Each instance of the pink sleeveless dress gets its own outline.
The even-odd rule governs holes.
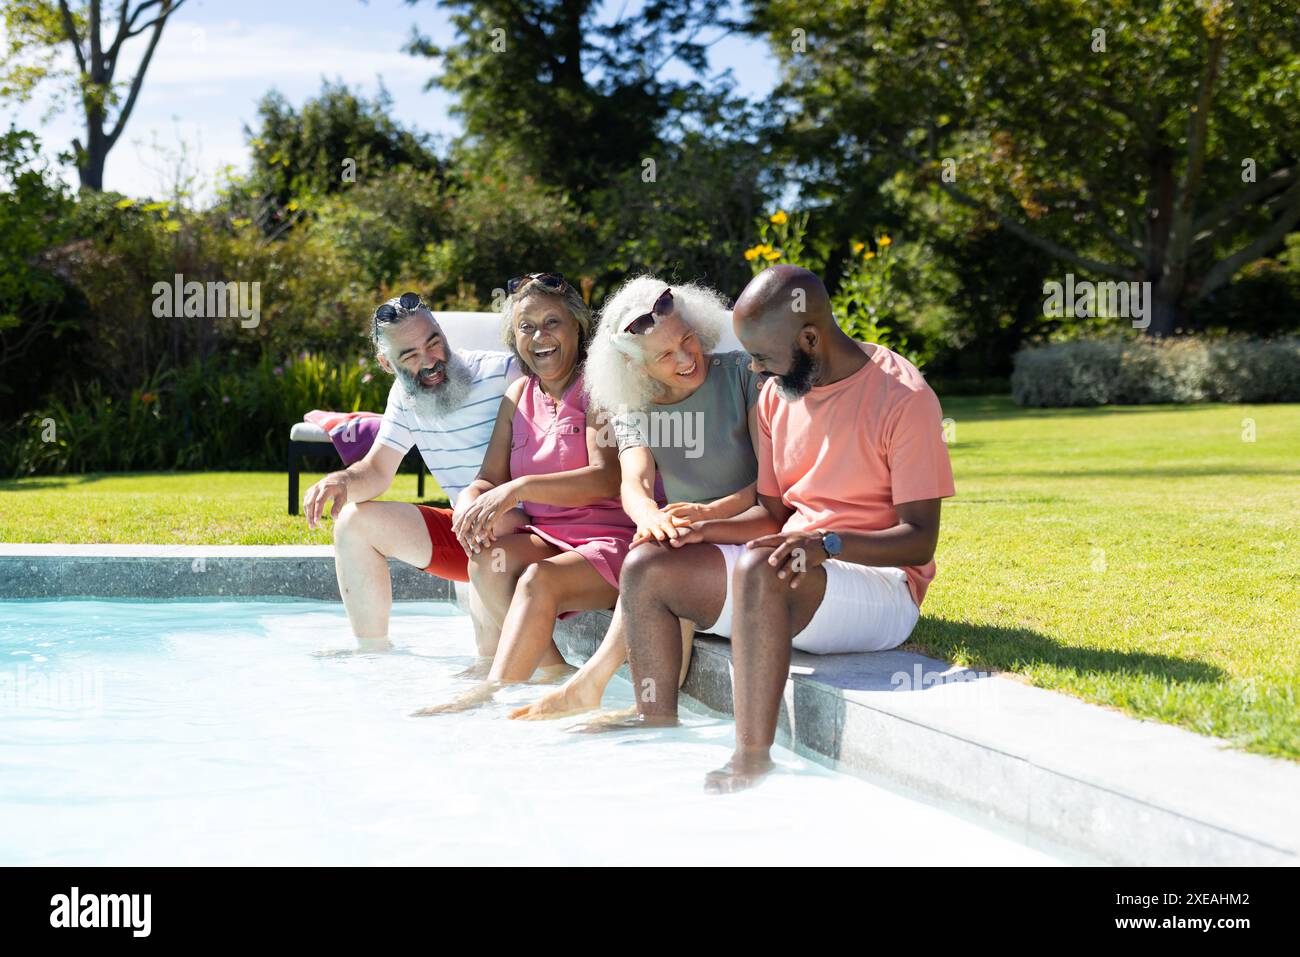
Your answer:
[[[587,400],[579,374],[558,403],[545,393],[535,375],[529,375],[512,420],[511,476],[561,473],[590,465],[586,438]],[[618,498],[605,498],[580,507],[552,505],[525,501],[520,505],[533,521],[518,531],[534,533],[556,547],[583,555],[606,581],[617,589],[621,567],[635,530],[635,523],[624,512]]]

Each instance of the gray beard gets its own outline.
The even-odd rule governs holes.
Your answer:
[[[430,387],[420,384],[415,376],[402,366],[394,366],[412,408],[419,416],[433,420],[445,417],[459,409],[467,399],[473,384],[472,372],[456,353],[449,351],[445,367],[445,381],[439,385]]]

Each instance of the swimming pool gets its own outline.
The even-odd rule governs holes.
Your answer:
[[[301,601],[69,601],[0,601],[0,865],[447,864],[558,863],[608,864],[1045,864],[1058,858],[956,814],[777,749],[778,771],[756,790],[721,797],[703,793],[703,775],[726,761],[734,740],[731,720],[684,711],[681,728],[590,735],[570,733],[581,717],[552,722],[509,722],[507,710],[538,695],[538,687],[509,687],[484,710],[416,719],[411,711],[449,698],[468,684],[456,675],[471,662],[472,626],[451,604],[399,602],[394,611],[390,653],[325,657],[314,653],[351,646],[346,616],[338,603]],[[631,686],[616,678],[605,704],[621,708],[632,703]]]

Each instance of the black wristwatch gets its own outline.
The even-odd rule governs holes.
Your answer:
[[[821,540],[823,547],[829,558],[836,558],[842,553],[843,547],[843,543],[841,537],[836,533],[832,531],[822,532]]]

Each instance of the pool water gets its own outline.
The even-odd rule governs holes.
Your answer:
[[[267,601],[80,601],[0,601],[0,865],[446,864],[555,863],[618,864],[1044,864],[1055,858],[951,812],[778,750],[779,770],[751,792],[720,796],[703,793],[703,775],[727,761],[735,737],[731,720],[685,712],[681,728],[590,735],[570,733],[581,717],[548,722],[510,722],[508,708],[533,700],[543,689],[521,685],[504,690],[491,705],[471,713],[413,718],[412,710],[449,699],[471,683],[456,674],[472,662],[471,622],[449,604],[398,604],[392,622],[393,653],[328,657],[312,654],[353,645],[346,617],[338,603]],[[631,705],[631,687],[617,678],[606,696],[607,707]]]

